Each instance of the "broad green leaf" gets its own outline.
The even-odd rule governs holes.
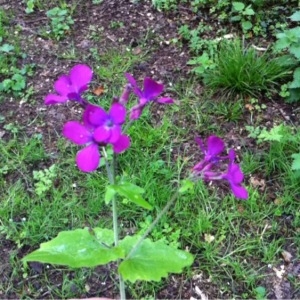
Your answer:
[[[131,183],[127,182],[123,182],[115,185],[111,185],[110,188],[114,190],[115,192],[124,197],[130,201],[146,209],[152,210],[152,206],[145,200],[140,195],[144,193],[144,189],[141,188]]]
[[[285,99],[285,101],[289,103],[298,102],[300,99],[300,88],[289,88],[289,91],[288,89],[289,94]]]
[[[289,17],[292,21],[300,21],[300,11],[296,11],[294,14]]]
[[[249,31],[252,27],[252,23],[249,21],[242,21],[242,26],[243,30],[247,31],[248,29]]]
[[[162,277],[167,277],[169,273],[181,273],[184,267],[190,266],[193,262],[193,256],[189,253],[185,251],[176,249],[167,245],[160,241],[156,242],[146,239],[142,243],[130,257],[122,262],[119,267],[119,272],[125,280],[132,282],[139,280],[152,281],[160,281]],[[128,254],[138,240],[138,237],[130,237],[128,236],[120,242],[119,246],[123,248],[127,254]]]
[[[300,88],[300,67],[299,67],[295,69],[293,76],[293,81],[290,83],[289,88],[291,89]]]
[[[300,60],[300,45],[298,44],[294,44],[290,46],[289,51],[292,54],[299,60]]]
[[[269,131],[268,131],[265,129],[264,128],[258,137],[258,139],[265,141],[276,141],[280,142],[283,138],[284,137],[283,130],[283,125],[281,124],[279,125],[274,127]]]
[[[0,47],[0,51],[5,52],[7,53],[12,51],[13,49],[14,51],[14,46],[13,46],[9,44],[6,43],[4,44]]]
[[[179,193],[183,194],[184,193],[191,190],[193,191],[194,186],[194,182],[190,180],[186,179],[184,179],[183,181],[182,179],[181,186],[179,189]]]
[[[241,16],[237,15],[239,16],[234,16],[229,19],[233,22],[240,21],[241,20]]]
[[[292,170],[300,170],[300,153],[294,153],[296,154],[292,154],[293,161],[292,164]]]
[[[78,229],[71,231],[63,231],[59,233],[57,237],[48,242],[40,244],[40,248],[29,254],[23,258],[23,262],[35,261],[52,264],[66,265],[73,268],[86,267],[93,267],[106,264],[112,261],[116,261],[120,258],[124,257],[124,251],[118,247],[111,247],[114,239],[112,230],[97,228],[90,230],[87,228],[83,229]]]
[[[249,7],[248,5],[243,13],[244,15],[248,15],[248,16],[256,14],[255,13],[253,9],[252,8],[250,4]]]
[[[274,45],[275,49],[278,50],[282,50],[289,47],[291,43],[291,42],[287,36],[283,33],[281,33],[276,35],[277,39],[278,39]]]
[[[232,5],[235,11],[242,11],[245,7],[245,5],[241,2],[232,2]]]

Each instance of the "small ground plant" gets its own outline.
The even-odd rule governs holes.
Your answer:
[[[51,31],[55,39],[59,40],[62,39],[67,32],[70,31],[71,27],[74,23],[74,21],[71,16],[69,11],[67,8],[55,7],[50,10],[48,10],[46,14],[47,16],[51,21]]]
[[[286,50],[288,53],[288,55],[284,56],[285,60],[285,63],[287,67],[293,68],[293,80],[290,82],[282,86],[282,90],[281,95],[285,98],[287,102],[295,102],[300,100],[300,69],[299,65],[300,59],[300,53],[299,49],[300,43],[300,26],[293,27],[295,28],[285,30],[285,31],[281,32],[276,35],[277,41],[274,46],[275,51],[279,51]],[[300,21],[300,11],[297,11],[290,17],[291,21],[298,22]]]
[[[267,52],[262,54],[258,53],[253,47],[245,47],[240,40],[235,40],[233,41],[222,41],[218,52],[214,61],[215,67],[211,70],[207,70],[203,75],[203,79],[205,84],[216,92],[221,91],[229,95],[238,94],[255,96],[260,93],[270,91],[283,79],[288,76],[288,71],[286,67],[282,65],[281,61],[277,58],[272,58]]]

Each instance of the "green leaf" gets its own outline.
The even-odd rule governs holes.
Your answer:
[[[115,189],[110,185],[108,185],[107,187],[106,185],[105,201],[106,204],[110,204],[108,203],[112,200],[116,193]]]
[[[248,5],[243,13],[243,15],[248,15],[248,16],[256,14],[255,13],[253,9],[252,8],[250,4],[249,7]]]
[[[0,51],[7,53],[12,52],[10,51],[14,50],[14,46],[11,45],[6,43],[7,44],[3,44],[0,48]]]
[[[258,139],[265,141],[276,141],[280,142],[284,136],[283,131],[284,127],[283,124],[281,124],[279,125],[274,127],[269,131],[268,131],[264,128],[258,137]]]
[[[125,280],[129,280],[130,282],[134,282],[138,280],[153,281],[160,281],[162,277],[167,277],[169,273],[181,273],[184,267],[190,266],[193,262],[193,256],[189,253],[185,251],[179,250],[165,244],[161,241],[156,242],[146,239],[141,244],[132,255],[132,256],[122,262],[119,267],[119,272]],[[128,236],[120,242],[119,246],[123,248],[128,255],[130,251],[136,243],[139,237],[130,237]]]
[[[276,35],[277,39],[278,39],[274,45],[275,49],[277,50],[281,50],[289,47],[291,43],[291,42],[288,37],[285,37],[287,36],[283,33],[281,33]]]
[[[299,61],[300,59],[300,45],[298,44],[294,44],[290,46],[289,52],[295,56]]]
[[[124,251],[118,247],[110,247],[113,243],[113,231],[106,229],[96,228],[93,230],[86,228],[84,229],[78,229],[71,231],[63,231],[59,233],[57,237],[48,242],[41,244],[39,249],[27,255],[22,259],[24,262],[33,261],[52,264],[66,265],[73,268],[86,267],[93,267],[106,264],[109,262],[118,260],[120,258],[124,257]]]
[[[232,2],[233,7],[235,11],[242,11],[245,7],[245,5],[241,2]]]
[[[292,21],[300,21],[300,11],[296,11],[294,14],[289,17]]]
[[[300,67],[299,67],[295,69],[293,76],[293,81],[290,83],[289,88],[291,89],[300,88]]]
[[[123,182],[115,185],[111,185],[110,188],[114,190],[115,192],[124,197],[130,201],[146,209],[152,210],[152,206],[140,196],[143,194],[145,190],[131,183],[127,182]],[[110,196],[112,192],[110,190],[108,197]]]
[[[292,170],[300,170],[300,153],[294,153],[296,154],[292,154],[293,161],[292,164]]]
[[[244,31],[247,31],[251,29],[252,27],[252,23],[249,21],[242,21],[242,27]]]
[[[234,16],[229,19],[233,22],[240,21],[241,20],[241,16]]]
[[[184,193],[190,190],[194,191],[193,190],[194,186],[194,182],[190,180],[186,179],[184,179],[183,181],[182,179],[181,187],[179,189],[179,193],[183,194]]]

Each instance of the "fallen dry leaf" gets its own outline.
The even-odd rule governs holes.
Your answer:
[[[285,251],[282,251],[281,255],[282,255],[284,260],[286,263],[290,263],[292,258],[292,254],[290,252],[283,250]]]
[[[99,96],[103,94],[104,92],[104,87],[103,86],[99,86],[93,90],[93,93],[97,96]]]
[[[250,177],[250,180],[249,181],[251,185],[255,188],[260,188],[258,189],[262,191],[265,190],[266,185],[265,184],[265,180],[263,179],[259,179],[254,177]]]

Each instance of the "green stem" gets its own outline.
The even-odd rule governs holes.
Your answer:
[[[178,197],[179,191],[177,191],[168,202],[161,212],[159,213],[155,219],[150,225],[146,231],[143,235],[137,242],[131,250],[125,259],[126,260],[130,258],[138,248],[148,235],[153,229],[164,214],[168,211],[170,207]]]
[[[119,243],[118,221],[117,206],[116,198],[114,197],[113,196],[112,203],[113,223],[114,240],[114,244],[116,247]],[[104,147],[102,149],[103,151],[105,160],[106,168],[110,184],[115,184],[115,156],[113,156],[113,161],[111,165],[110,165],[108,161],[108,157]],[[124,281],[121,275],[119,273],[119,281],[120,299],[122,300],[126,300],[125,285]],[[119,262],[118,260],[118,264],[119,266]]]

